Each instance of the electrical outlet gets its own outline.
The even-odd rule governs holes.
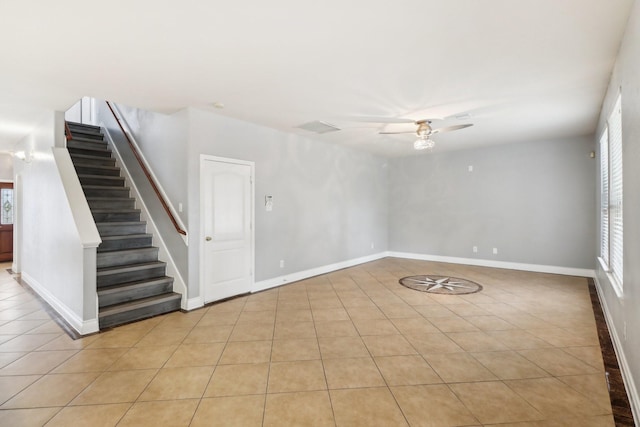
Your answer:
[[[473,167],[474,166],[470,165],[468,167],[468,172],[473,172]]]
[[[371,242],[371,249],[374,249],[375,247],[375,246],[374,242]]]
[[[178,205],[178,210],[181,214],[183,211],[183,205],[184,204],[180,203]]]
[[[494,255],[498,254],[498,250],[497,248],[493,248],[493,253]]]
[[[472,251],[473,249],[473,253],[477,253],[478,252],[478,248],[477,246],[473,246]]]
[[[280,264],[279,262],[280,268],[284,268],[284,260],[280,260]]]

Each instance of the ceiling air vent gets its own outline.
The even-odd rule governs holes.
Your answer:
[[[471,116],[469,113],[462,113],[454,116],[458,120],[463,120],[461,121],[468,120],[472,117]]]
[[[323,121],[312,121],[295,127],[308,131],[316,133],[321,134],[338,131],[341,129],[336,126],[331,124]]]

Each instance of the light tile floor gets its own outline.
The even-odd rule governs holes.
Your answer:
[[[0,265],[0,423],[4,426],[357,426],[614,426],[604,375],[604,370],[586,279],[533,273],[388,258],[189,312],[164,315],[77,340],[70,339],[45,312],[38,301],[6,272],[7,264]],[[400,286],[397,279],[416,274],[439,274],[470,279],[485,286],[483,292],[461,296],[429,295]]]

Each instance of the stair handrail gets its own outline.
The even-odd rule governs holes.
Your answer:
[[[109,101],[105,101],[126,139],[133,153],[161,203],[177,232],[182,235],[187,235],[186,231],[180,227],[180,225],[171,211],[168,204],[162,195],[156,183],[144,162],[134,143],[130,139],[128,134],[125,130],[118,116],[115,112]]]
[[[65,130],[67,142],[68,141],[73,139],[72,134],[67,121],[65,119]]]

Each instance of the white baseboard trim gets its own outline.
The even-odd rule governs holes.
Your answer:
[[[250,293],[258,292],[304,279],[350,267],[383,258],[388,255],[384,252],[380,253],[332,264],[277,277],[261,281],[255,282]],[[204,306],[204,300],[202,296],[187,299],[185,310],[190,311]]]
[[[632,412],[635,420],[640,420],[640,396],[631,375],[631,370],[628,364],[623,347],[607,304],[607,302],[604,296],[601,284],[596,275],[595,280],[595,286],[605,318],[615,351],[625,387],[629,399]]]
[[[383,258],[388,255],[384,252],[344,261],[314,268],[257,282],[255,282],[251,292],[254,293],[300,280],[346,268]]]
[[[497,268],[546,273],[584,277],[595,277],[595,270],[591,269],[586,269],[554,266],[497,261],[481,259],[452,257],[423,254],[388,251],[385,256],[447,263],[461,264]]]
[[[63,318],[67,323],[81,335],[85,335],[99,331],[99,323],[97,318],[95,319],[84,320],[63,303],[54,295],[26,272],[22,272],[21,278]]]
[[[401,252],[389,251],[379,253],[363,257],[323,266],[261,281],[255,283],[252,292],[257,292],[300,280],[334,271],[387,257],[391,257],[422,260],[458,264],[462,264],[498,268],[537,272],[585,277],[595,277],[595,270],[564,267],[540,265],[478,259],[451,257],[432,255]]]
[[[200,308],[204,306],[204,300],[202,296],[197,296],[199,297],[190,298],[186,300],[186,305],[184,309],[188,311]]]

